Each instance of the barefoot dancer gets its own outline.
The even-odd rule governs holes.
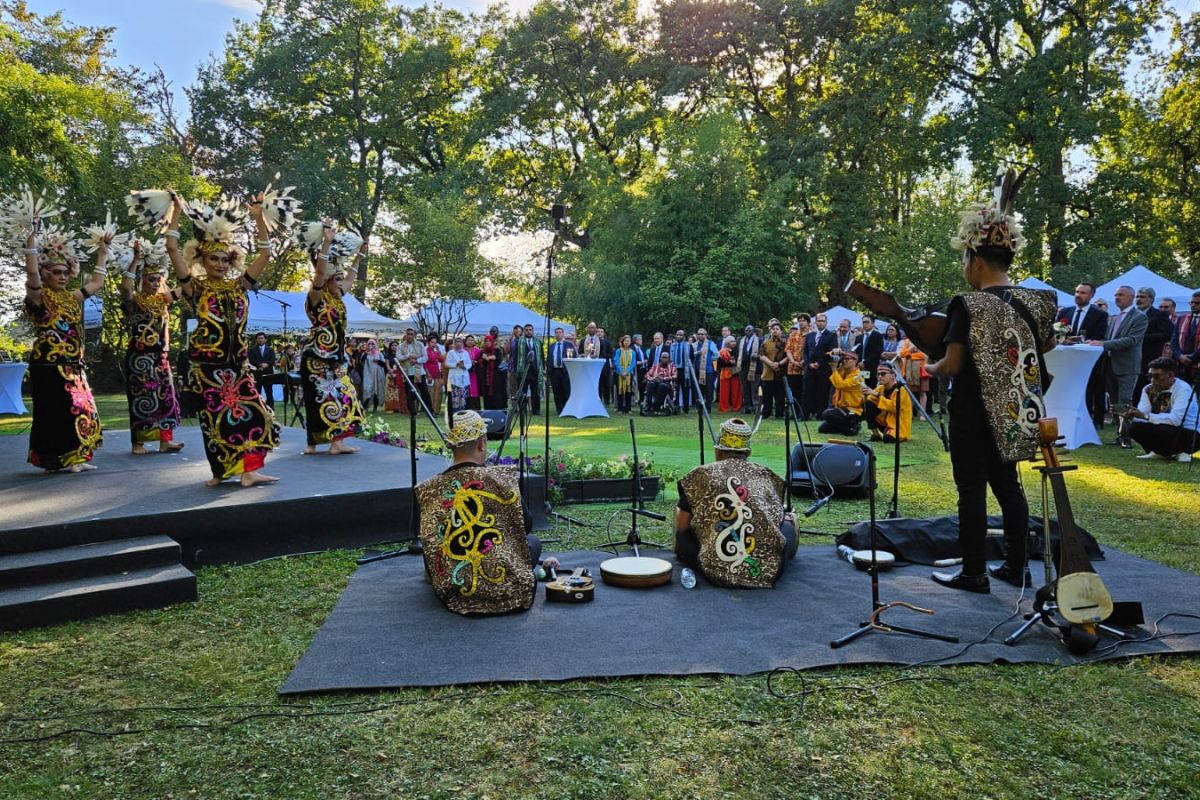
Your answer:
[[[258,255],[239,275],[246,254],[231,241],[244,222],[241,208],[226,200],[214,210],[202,207],[187,210],[179,197],[174,195],[166,245],[184,296],[190,299],[198,323],[189,340],[189,372],[186,383],[188,402],[196,409],[213,478],[206,485],[216,486],[229,477],[239,476],[243,488],[278,480],[260,472],[268,452],[279,445],[279,427],[260,395],[248,367],[245,328],[248,311],[248,290],[253,288],[269,260],[270,247],[260,194],[248,207],[257,227]],[[178,226],[180,213],[188,211],[197,237],[180,252]]]
[[[52,227],[36,233],[31,231],[25,241],[26,281],[25,311],[33,324],[35,337],[30,360],[29,375],[33,405],[33,417],[28,458],[29,463],[49,471],[66,469],[74,473],[92,469],[93,451],[102,444],[101,426],[94,399],[84,372],[83,301],[101,289],[106,275],[105,265],[111,233],[99,244],[96,265],[90,277],[79,290],[67,289],[68,281],[78,273],[80,256],[71,233]]]
[[[133,455],[150,453],[144,446],[146,442],[158,441],[158,452],[168,453],[181,451],[185,444],[173,441],[173,430],[179,423],[180,412],[169,357],[170,306],[184,297],[181,288],[167,289],[165,279],[168,256],[162,240],[145,252],[141,241],[134,241],[134,261],[123,275],[121,290],[124,321],[129,334],[129,343],[125,358],[127,393]]]
[[[348,454],[357,452],[359,448],[347,444],[346,440],[357,435],[363,422],[363,411],[346,370],[346,309],[342,295],[351,289],[356,278],[361,251],[356,252],[349,269],[342,269],[339,263],[355,252],[345,233],[339,236],[336,245],[334,230],[331,224],[314,223],[306,227],[306,232],[320,230],[321,239],[314,244],[306,239],[314,264],[314,277],[304,305],[312,325],[310,334],[302,344],[300,384],[304,389],[305,419],[308,438],[305,454],[315,453],[317,444],[330,443],[329,454]]]

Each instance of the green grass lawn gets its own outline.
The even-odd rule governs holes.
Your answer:
[[[483,686],[340,695],[281,702],[274,695],[354,573],[356,551],[335,552],[199,571],[199,603],[0,636],[0,739],[35,738],[74,728],[74,732],[45,741],[0,744],[0,798],[89,797],[120,798],[352,798],[969,797],[1200,797],[1200,658],[1150,658],[1061,669],[1048,666],[829,669],[776,678],[658,678]],[[1195,511],[1199,473],[1173,463],[1139,461],[1116,447],[1087,447],[1073,454],[1081,469],[1067,476],[1076,516],[1101,542],[1195,572],[1200,570]],[[953,513],[956,502],[948,459],[926,427],[902,451],[901,511],[914,517]],[[659,466],[681,471],[696,463],[696,417],[637,419],[640,449]],[[627,417],[552,425],[550,445],[596,458],[630,454]],[[833,534],[867,514],[863,501],[838,501],[805,524]],[[784,437],[780,423],[766,422],[756,439],[756,457],[779,470]],[[125,427],[122,397],[100,398],[109,430]],[[890,497],[891,449],[880,449],[881,505]],[[569,514],[606,523],[613,506],[571,506]],[[574,530],[568,547],[599,542],[604,532]],[[23,433],[29,421],[4,417],[0,433]],[[588,647],[560,630],[556,646]],[[671,489],[652,506],[668,512],[674,493]],[[385,421],[405,434],[408,422],[389,414]],[[535,452],[543,448],[541,424],[531,430]],[[810,547],[829,547],[827,538],[808,537]],[[124,437],[110,437],[109,447],[127,447]],[[820,609],[780,609],[780,613],[820,613]],[[1026,474],[1036,514],[1034,475]]]

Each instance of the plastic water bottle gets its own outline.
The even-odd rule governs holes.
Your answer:
[[[695,574],[692,569],[686,567],[681,570],[680,577],[681,586],[686,589],[691,589],[695,587],[697,582]]]

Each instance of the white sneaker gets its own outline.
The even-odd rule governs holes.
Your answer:
[[[1176,461],[1180,463],[1188,463],[1192,461],[1192,453],[1181,453],[1176,456]]]

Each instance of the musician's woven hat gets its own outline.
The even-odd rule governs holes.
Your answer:
[[[724,422],[720,428],[720,433],[715,448],[722,451],[747,453],[751,452],[751,441],[753,434],[753,430],[744,420],[735,417]]]
[[[457,412],[453,415],[453,425],[446,437],[447,443],[453,448],[474,442],[486,435],[486,424],[482,417],[474,411],[466,410]]]
[[[1007,250],[1015,254],[1023,247],[1025,242],[1022,232],[1022,218],[1013,208],[1017,182],[1016,173],[1011,169],[1002,168],[997,174],[991,201],[972,204],[961,212],[959,230],[951,240],[951,246],[958,251],[977,251],[983,248],[997,248]]]

